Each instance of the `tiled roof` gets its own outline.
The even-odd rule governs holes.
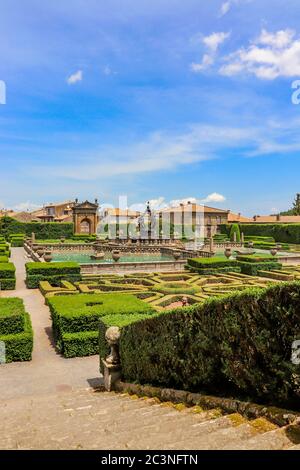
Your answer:
[[[193,211],[200,211],[198,212],[204,211],[204,213],[215,213],[226,214],[229,212],[226,210],[220,209],[207,206],[198,205],[193,203],[189,204],[186,204],[179,206],[163,209],[158,212],[162,213],[166,213],[181,212],[185,211],[191,207]]]
[[[253,222],[256,223],[300,223],[300,216],[285,216],[281,215],[277,216],[278,215],[270,216],[257,216],[253,218]]]
[[[252,223],[253,221],[253,219],[245,217],[240,214],[231,213],[231,211],[228,215],[228,222],[235,222],[248,223]]]
[[[140,212],[127,209],[111,208],[105,209],[105,211],[108,216],[114,216],[133,217],[138,217],[140,214]]]

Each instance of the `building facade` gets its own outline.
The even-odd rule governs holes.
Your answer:
[[[97,227],[99,222],[99,217],[98,212],[99,206],[97,198],[94,203],[87,201],[80,203],[76,199],[72,209],[74,228],[74,233],[78,235],[92,235],[96,234]]]

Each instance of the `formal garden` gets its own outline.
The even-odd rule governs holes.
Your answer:
[[[275,228],[265,231],[261,228],[247,235],[247,228],[243,227],[243,249],[230,249],[228,243],[240,241],[241,229],[230,227],[214,237],[214,245],[224,247],[210,257],[192,257],[185,259],[184,271],[108,274],[86,273],[78,262],[27,261],[25,285],[29,289],[39,289],[50,311],[55,345],[58,353],[68,358],[100,354],[101,362],[110,353],[105,335],[108,328],[117,327],[120,331],[120,356],[123,378],[128,381],[196,391],[203,390],[226,395],[233,394],[261,401],[297,407],[300,383],[299,367],[290,361],[292,343],[298,339],[298,325],[300,298],[300,266],[282,263],[281,250],[291,253],[293,244],[299,242],[297,229],[287,226],[283,229]],[[15,267],[10,261],[11,249],[22,247],[34,229],[37,243],[65,244],[93,243],[94,237],[76,237],[62,224],[32,224],[2,225],[0,244],[0,277],[1,289],[14,290],[16,285]],[[33,334],[29,317],[20,298],[0,298],[0,341],[5,342],[7,362],[30,360],[33,346]]]

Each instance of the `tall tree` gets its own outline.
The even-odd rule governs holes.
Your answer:
[[[295,199],[293,203],[293,209],[294,215],[300,215],[300,193],[297,193]]]

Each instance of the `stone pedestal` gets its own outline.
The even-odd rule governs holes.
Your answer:
[[[106,361],[106,360],[102,359],[103,370],[104,380],[104,384],[105,390],[110,391],[114,390],[116,382],[118,382],[121,378],[121,365],[119,364],[111,364]]]

